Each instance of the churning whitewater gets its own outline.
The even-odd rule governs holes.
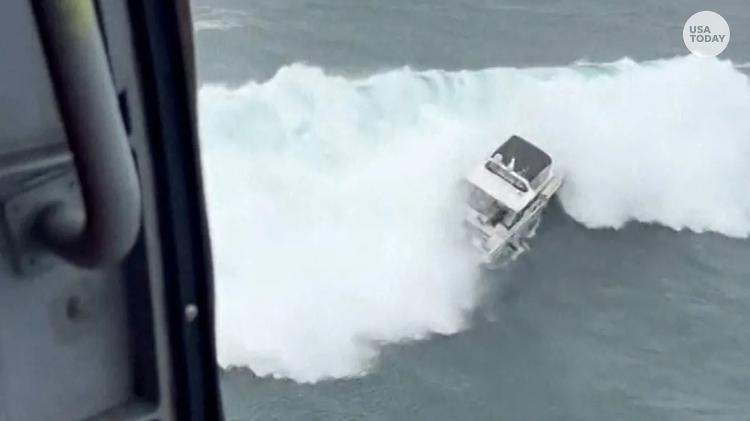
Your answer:
[[[750,178],[750,88],[747,77],[727,61],[688,57],[641,63],[625,59],[611,64],[577,64],[569,67],[524,69],[502,68],[461,72],[396,70],[356,79],[330,75],[315,67],[296,64],[280,69],[272,79],[239,87],[204,86],[200,91],[200,111],[210,219],[216,267],[218,352],[221,366],[249,366],[255,373],[306,381],[361,375],[372,365],[382,344],[457,332],[467,326],[467,318],[479,298],[477,270],[460,237],[461,201],[455,189],[461,177],[503,139],[516,132],[534,141],[553,156],[567,178],[559,197],[568,215],[590,228],[619,228],[629,221],[660,224],[676,229],[716,232],[741,238],[750,234],[750,194],[745,181]]]

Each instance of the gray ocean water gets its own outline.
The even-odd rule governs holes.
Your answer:
[[[255,376],[249,367],[224,371],[221,380],[226,417],[230,420],[407,420],[750,420],[750,241],[714,233],[679,232],[656,224],[630,223],[620,230],[587,228],[571,218],[555,203],[548,211],[530,252],[497,273],[482,273],[485,289],[468,328],[453,335],[434,335],[424,340],[384,346],[374,367],[363,377],[323,380],[313,384]],[[499,67],[565,66],[577,61],[608,62],[628,57],[638,62],[686,55],[681,33],[685,20],[696,11],[711,9],[725,16],[732,30],[730,46],[721,56],[739,64],[750,61],[750,3],[744,0],[726,1],[661,0],[600,2],[595,0],[557,1],[486,0],[384,1],[195,0],[193,5],[200,83],[224,83],[232,86],[268,80],[282,67],[300,61],[335,74],[364,76],[404,66],[420,69],[469,70]]]

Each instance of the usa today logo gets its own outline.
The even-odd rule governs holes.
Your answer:
[[[691,16],[687,21],[683,29],[683,39],[686,46],[694,55],[705,57],[714,57],[723,52],[729,42],[730,36],[730,32],[728,24],[722,16],[715,12],[711,11],[701,11]]]

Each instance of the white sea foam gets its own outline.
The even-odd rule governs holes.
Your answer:
[[[234,89],[207,85],[200,89],[200,118],[217,283],[219,360],[222,365],[250,366],[256,373],[308,381],[361,374],[375,360],[380,344],[422,338],[432,333],[450,334],[465,328],[467,315],[477,301],[476,270],[458,238],[459,214],[454,186],[463,174],[505,137],[517,132],[551,152],[568,179],[559,197],[567,213],[586,226],[619,228],[631,219],[701,232],[712,231],[745,238],[750,230],[750,90],[747,77],[723,60],[682,57],[640,64],[625,59],[611,64],[578,64],[565,68],[514,69],[506,68],[459,72],[396,70],[357,80],[327,75],[322,70],[300,64],[283,68],[271,80]]]

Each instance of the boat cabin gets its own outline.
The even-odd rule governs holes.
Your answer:
[[[514,135],[495,150],[486,162],[475,169],[467,178],[470,188],[468,203],[471,208],[476,211],[483,224],[494,226],[501,224],[509,229],[518,221],[527,207],[538,195],[541,188],[551,175],[551,159],[548,154],[519,136]]]

